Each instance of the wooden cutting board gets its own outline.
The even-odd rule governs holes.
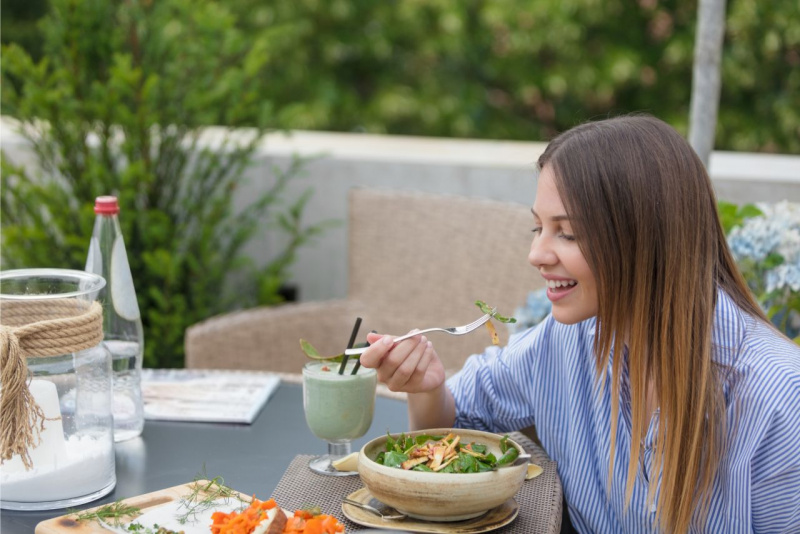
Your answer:
[[[105,529],[95,521],[84,520],[79,522],[74,520],[76,513],[64,515],[40,522],[35,529],[35,534],[99,534],[103,533],[108,534],[108,530]],[[125,504],[139,508],[142,514],[156,507],[177,500],[191,493],[195,481],[146,494],[121,500]],[[82,511],[94,511],[106,504]],[[126,522],[134,521],[135,517],[125,518]],[[242,497],[249,500],[250,496],[239,493]],[[202,484],[209,481],[196,481]]]

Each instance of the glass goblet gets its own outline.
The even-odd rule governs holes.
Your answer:
[[[359,368],[356,374],[351,374],[356,362],[352,361],[348,362],[343,373],[339,374],[340,363],[331,363],[315,361],[306,364],[303,369],[303,399],[306,421],[310,429],[315,436],[326,441],[328,445],[328,453],[314,458],[308,464],[312,471],[325,475],[342,476],[353,473],[337,471],[330,463],[351,453],[351,441],[366,434],[373,420],[377,374],[375,369]]]

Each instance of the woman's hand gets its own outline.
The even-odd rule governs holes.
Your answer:
[[[391,391],[413,393],[430,392],[444,384],[445,374],[443,365],[435,351],[431,342],[424,336],[416,336],[393,345],[393,336],[369,333],[367,337],[370,346],[360,357],[361,364],[366,368],[376,368],[379,381],[384,382]]]

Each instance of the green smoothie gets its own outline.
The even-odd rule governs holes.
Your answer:
[[[347,441],[361,437],[367,432],[372,422],[374,409],[377,375],[375,370],[361,367],[355,375],[350,374],[356,362],[350,361],[342,375],[338,374],[340,363],[310,362],[303,367],[304,410],[307,423],[312,432],[319,438],[330,442]]]

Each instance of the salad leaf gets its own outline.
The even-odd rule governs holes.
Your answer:
[[[394,449],[395,447],[396,441],[387,431],[386,451],[390,451]],[[402,436],[404,437],[404,433]]]
[[[509,448],[508,441],[509,437],[508,435],[504,435],[502,439],[501,437],[500,443],[499,445],[502,453],[505,453],[508,449]]]
[[[478,460],[474,457],[468,454],[464,453],[459,453],[458,458],[456,462],[458,471],[463,472],[477,472],[477,464]]]
[[[390,451],[385,453],[383,465],[390,467],[396,467],[400,468],[402,463],[409,459],[408,455],[398,452],[394,451]]]
[[[492,307],[488,305],[484,302],[478,299],[475,303],[480,309],[482,313],[487,313],[492,314],[492,319],[495,319],[503,323],[515,323],[517,322],[516,318],[512,317],[506,317],[499,314],[495,312],[494,314],[492,311]]]
[[[487,451],[487,446],[482,444],[474,443],[470,443],[470,448],[475,452],[485,455]]]
[[[519,455],[519,451],[514,447],[510,447],[496,463],[496,466],[499,467],[513,463]]]

